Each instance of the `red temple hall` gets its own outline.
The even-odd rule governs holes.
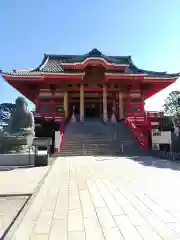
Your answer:
[[[45,54],[43,60],[37,68],[29,71],[25,70],[9,72],[5,72],[1,71],[1,76],[10,84],[22,94],[35,104],[36,108],[35,114],[35,118],[60,120],[61,118],[70,119],[74,113],[76,120],[84,122],[90,118],[98,118],[105,122],[112,121],[124,121],[127,119],[135,119],[136,126],[143,131],[148,128],[147,114],[144,109],[144,101],[158,92],[176,81],[180,74],[169,74],[165,72],[160,72],[148,71],[138,68],[133,62],[130,56],[108,56],[96,49],[93,50],[83,55],[57,55]]]

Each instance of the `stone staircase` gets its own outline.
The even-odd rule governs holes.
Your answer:
[[[116,149],[120,149],[120,145],[123,144],[123,154],[120,150],[120,155],[131,156],[138,155],[142,156],[143,155],[147,155],[147,153],[145,153],[137,143],[136,139],[135,138],[132,134],[130,129],[122,122],[120,123],[114,124],[108,123],[106,127],[113,133],[114,137],[114,143],[113,143]]]
[[[64,142],[63,147],[58,155],[61,156],[84,156],[82,155],[91,156],[96,156],[100,155],[102,156],[106,155],[113,156],[120,155],[131,156],[140,155],[144,154],[140,148],[137,144],[136,141],[131,134],[130,130],[122,123],[114,124],[105,124],[99,121],[89,121],[82,123],[78,122],[67,125],[64,137]],[[123,153],[122,150],[122,142],[123,144]]]

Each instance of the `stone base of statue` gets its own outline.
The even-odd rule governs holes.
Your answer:
[[[4,154],[0,154],[0,166],[34,166],[35,164],[35,154],[33,152],[29,153],[25,152],[20,152],[22,153],[14,153]]]
[[[24,135],[21,133],[14,133],[10,134],[6,132],[2,132],[1,130],[0,135],[0,153],[1,153],[5,154],[10,153],[8,154],[13,153],[19,152],[17,153],[24,152],[29,152],[30,148],[31,148],[33,143],[34,135],[30,134],[28,135]]]
[[[0,154],[0,166],[25,166],[23,167],[29,166],[33,166],[37,167],[46,166],[48,165],[49,155],[47,151],[48,150],[41,150],[37,152],[34,151],[34,149],[29,152],[17,152],[12,153]]]
[[[31,147],[28,151],[22,151],[20,152],[12,151],[8,153],[0,153],[0,166],[33,166],[38,167],[43,166],[47,166],[48,164],[49,157],[48,150],[35,150],[35,147]]]
[[[1,131],[0,134],[0,166],[19,166],[34,165],[35,161],[35,153],[33,145],[32,147],[34,136],[32,135],[24,135],[23,137],[22,133],[16,133],[12,134],[5,132]]]

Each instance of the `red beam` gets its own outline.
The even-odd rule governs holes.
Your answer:
[[[127,68],[130,65],[125,64],[119,65],[121,64],[116,64],[110,63],[103,59],[94,59],[90,58],[92,59],[87,59],[80,63],[74,63],[64,64],[64,68],[69,69],[67,68],[83,69],[88,66],[101,66],[105,68],[106,69],[119,70]]]
[[[132,80],[130,81],[135,80],[142,80],[144,79],[144,75],[132,75],[134,74],[130,75],[124,75],[120,74],[114,75],[116,74],[107,73],[109,74],[105,74],[106,81],[107,80],[109,81],[116,80],[120,81],[125,80]]]
[[[73,74],[63,73],[61,74],[44,74],[44,78],[45,80],[48,79],[59,79],[66,80],[66,81],[70,79],[76,79],[80,81],[84,77],[84,73],[77,74]]]
[[[12,82],[25,82],[23,81],[28,82],[26,81],[31,82],[42,82],[43,80],[43,76],[32,76],[34,77],[30,76],[3,76],[2,74],[2,76],[6,81],[10,83],[10,82],[14,83]]]

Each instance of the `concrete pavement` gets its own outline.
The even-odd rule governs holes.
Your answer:
[[[0,167],[0,239],[2,239],[8,230],[14,220],[24,206],[27,202],[30,197],[38,186],[43,178],[46,174],[49,168],[50,167],[34,168],[28,168],[6,167]]]
[[[40,181],[47,172],[49,168],[49,166],[45,167],[38,168],[20,168],[14,167],[14,169],[10,167],[7,168],[3,167],[0,168],[0,196],[3,195],[11,195],[28,194],[32,194]]]
[[[76,239],[81,240],[116,240],[120,239],[129,240],[135,240],[146,239],[144,240],[180,239],[180,192],[178,191],[180,183],[179,164],[162,161],[158,162],[154,159],[150,157],[142,157],[138,159],[134,159],[119,157],[62,157],[57,158],[52,167],[42,186],[32,202],[22,220],[19,224],[11,239],[15,240],[28,239],[72,240]]]

